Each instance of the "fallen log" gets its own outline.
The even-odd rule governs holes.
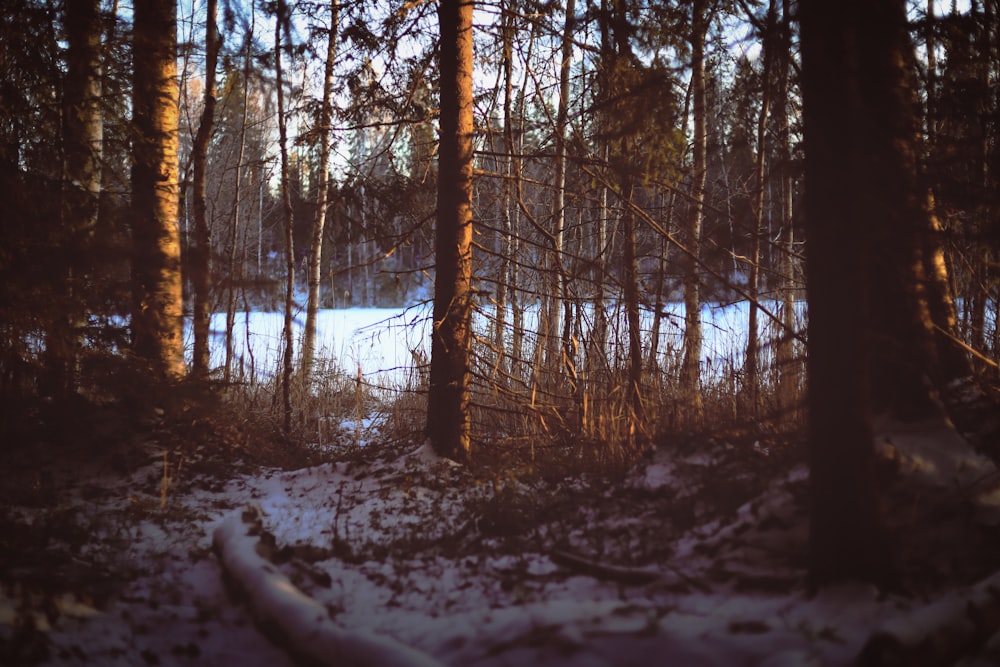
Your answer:
[[[213,546],[229,582],[246,601],[259,628],[301,663],[320,666],[357,667],[381,667],[388,665],[403,667],[441,667],[440,663],[426,654],[388,637],[364,631],[346,629],[335,624],[324,607],[301,591],[273,564],[260,555],[261,548],[262,522],[259,511],[253,507],[229,515],[213,532]]]

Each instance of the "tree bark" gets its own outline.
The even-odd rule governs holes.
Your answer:
[[[136,4],[134,17],[133,112],[134,130],[132,180],[133,251],[132,270],[133,296],[132,315],[133,347],[138,356],[148,361],[154,372],[167,378],[181,378],[185,371],[183,348],[183,311],[178,212],[179,191],[178,174],[178,86],[175,57],[176,45],[176,0],[150,0]]]
[[[427,431],[432,446],[439,455],[456,459],[467,459],[470,453],[469,376],[472,295],[471,286],[473,139],[473,109],[472,86],[473,67],[472,0],[441,0],[438,7],[441,36],[440,54],[441,92],[438,204],[435,256],[435,287]]]
[[[500,211],[503,234],[499,276],[497,281],[496,312],[493,345],[498,356],[497,365],[500,377],[509,376],[510,370],[506,349],[506,332],[508,293],[512,291],[510,276],[515,263],[515,241],[514,219],[516,209],[513,193],[513,185],[515,153],[512,108],[513,86],[513,41],[515,8],[508,1],[501,5],[501,66],[503,74],[503,149],[506,154],[502,164],[503,174],[500,197]],[[510,356],[515,359],[520,356],[520,350],[512,350]],[[511,298],[511,303],[516,304],[516,298]]]
[[[553,181],[554,195],[552,207],[552,286],[551,293],[544,295],[548,306],[546,331],[546,366],[549,371],[556,372],[561,362],[571,363],[569,336],[563,333],[563,322],[567,324],[566,334],[568,334],[570,302],[568,292],[568,282],[565,271],[563,255],[565,220],[566,158],[566,141],[570,88],[570,73],[573,50],[573,33],[575,21],[575,0],[567,0],[564,12],[564,27],[561,46],[559,96],[556,119],[555,136],[555,155]],[[566,373],[567,378],[572,378],[572,373]]]
[[[230,214],[230,227],[227,264],[227,283],[224,377],[224,382],[228,384],[231,379],[234,360],[234,335],[236,315],[238,278],[242,277],[244,265],[242,263],[237,273],[237,240],[239,236],[239,225],[242,198],[243,164],[245,155],[249,108],[249,84],[252,60],[251,62],[252,37],[254,26],[251,22],[250,34],[247,38],[246,49],[244,56],[242,88],[242,107],[240,121],[236,167],[234,175],[233,196]]]
[[[193,203],[195,241],[191,254],[192,275],[194,298],[192,325],[194,338],[192,372],[196,379],[205,379],[209,372],[210,272],[211,243],[207,210],[206,173],[208,146],[212,132],[216,103],[216,67],[222,38],[216,27],[217,0],[208,0],[206,8],[206,32],[205,45],[206,51],[204,105],[198,129],[192,146],[193,170]]]
[[[874,290],[871,305],[873,353],[870,358],[874,410],[905,418],[923,417],[935,410],[929,384],[945,380],[941,351],[948,348],[940,347],[934,324],[949,327],[944,311],[939,312],[940,322],[935,321],[934,314],[948,294],[946,285],[942,285],[944,265],[937,262],[935,246],[940,241],[933,232],[936,223],[929,210],[927,194],[918,177],[918,162],[920,127],[916,110],[913,63],[915,59],[908,32],[902,0],[865,8],[870,20],[857,28],[859,43],[857,57],[866,64],[854,95],[854,103],[862,105],[867,114],[854,120],[856,137],[863,143],[858,146],[858,176],[865,179],[866,213],[869,217],[868,248],[869,281]]]
[[[331,5],[330,25],[327,36],[328,41],[324,77],[323,95],[321,105],[319,127],[320,154],[318,172],[316,211],[312,226],[308,264],[308,296],[300,365],[304,379],[308,379],[312,371],[316,342],[316,332],[321,282],[322,250],[327,213],[327,204],[329,185],[329,171],[332,113],[333,79],[339,23],[339,2],[334,0]]]
[[[881,521],[874,472],[875,459],[872,428],[871,338],[872,316],[871,227],[883,225],[884,208],[901,192],[886,192],[870,181],[868,162],[884,159],[888,147],[871,137],[871,108],[881,102],[875,84],[886,85],[877,68],[892,56],[893,11],[903,4],[894,0],[873,5],[857,0],[836,5],[820,0],[801,0],[800,9],[803,79],[806,197],[806,227],[810,250],[807,266],[808,322],[809,440],[811,527],[809,546],[810,580],[816,586],[850,578],[884,585],[892,577],[892,560]]]
[[[629,362],[627,395],[629,414],[627,433],[630,442],[641,428],[645,421],[642,400],[641,386],[642,378],[642,351],[639,303],[638,270],[636,251],[636,239],[635,216],[632,201],[634,187],[630,176],[625,176],[626,180],[621,197],[623,208],[622,220],[623,238],[623,297],[628,331],[629,351]]]
[[[291,387],[293,374],[294,342],[293,332],[295,271],[294,232],[294,211],[291,200],[289,176],[289,162],[287,146],[287,125],[285,115],[284,84],[282,65],[282,45],[281,34],[288,20],[288,8],[285,0],[278,0],[274,42],[276,87],[277,91],[277,109],[278,119],[282,202],[284,215],[286,280],[285,288],[283,333],[284,345],[282,372],[281,393],[283,409],[283,429],[286,435],[291,431],[292,412]]]
[[[685,419],[691,427],[699,428],[703,418],[703,409],[700,389],[700,362],[702,342],[700,283],[698,272],[699,266],[697,259],[700,249],[707,168],[706,80],[704,51],[707,32],[707,9],[705,0],[695,0],[692,11],[692,33],[690,38],[692,50],[692,105],[694,130],[693,143],[693,177],[691,189],[691,210],[685,226],[684,242],[693,256],[684,256],[684,279],[685,328],[684,349],[680,379],[681,391],[685,401]]]
[[[788,89],[789,71],[791,64],[791,21],[790,0],[782,0],[782,15],[780,37],[780,53],[774,60],[778,70],[778,90],[775,103],[776,123],[779,133],[779,154],[781,178],[781,239],[784,247],[782,255],[781,300],[782,306],[781,319],[784,326],[784,331],[776,344],[775,357],[778,368],[778,404],[781,414],[790,416],[798,397],[797,393],[800,377],[800,370],[795,358],[795,340],[791,333],[795,328],[796,317],[795,313],[796,265],[794,250],[793,187],[788,111],[789,99]]]
[[[81,330],[85,316],[83,304],[87,254],[98,220],[101,187],[103,144],[103,118],[100,104],[102,89],[100,3],[96,0],[77,0],[66,3],[65,20],[68,45],[66,56],[66,74],[63,105],[63,150],[62,225],[60,240],[61,297],[65,305],[55,316],[47,333],[46,348],[49,388],[54,395],[76,391],[80,350],[83,344]]]
[[[751,241],[750,268],[748,291],[751,298],[749,306],[747,340],[744,371],[745,379],[744,389],[750,402],[751,415],[756,417],[760,410],[758,303],[760,277],[761,241],[763,235],[767,156],[767,123],[770,111],[771,97],[770,76],[774,59],[774,49],[777,11],[776,0],[770,0],[762,40],[761,104],[757,129],[757,152],[755,164],[754,217],[753,237]]]

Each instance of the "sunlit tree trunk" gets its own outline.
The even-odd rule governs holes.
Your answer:
[[[63,105],[63,145],[62,226],[60,235],[59,266],[65,304],[55,316],[47,333],[46,343],[49,389],[55,395],[76,390],[78,359],[83,342],[80,330],[85,322],[83,308],[85,261],[98,219],[102,174],[103,120],[100,103],[102,87],[100,2],[96,0],[73,0],[66,3],[65,20],[68,45],[66,53],[66,74]]]
[[[707,11],[705,0],[695,0],[692,11],[692,68],[693,152],[693,168],[690,213],[685,226],[684,242],[691,254],[684,259],[684,288],[685,322],[684,350],[681,370],[680,383],[686,409],[684,417],[691,426],[697,427],[701,424],[703,411],[700,387],[700,364],[702,340],[700,284],[697,257],[700,253],[702,224],[707,170],[706,103],[705,45],[707,30]]]
[[[318,167],[316,211],[312,226],[308,263],[308,291],[306,317],[302,346],[300,366],[304,378],[308,378],[312,369],[316,340],[316,325],[318,313],[321,282],[322,250],[328,205],[330,145],[331,141],[332,106],[334,70],[339,19],[339,2],[333,0],[331,7],[330,25],[327,36],[327,49],[322,100],[321,104],[319,130],[320,154]]]
[[[132,274],[133,291],[132,322],[134,351],[149,362],[154,372],[169,378],[181,378],[185,371],[183,348],[183,312],[178,213],[179,188],[178,177],[178,85],[175,56],[176,46],[176,0],[151,0],[136,4],[134,16],[133,113],[132,219],[133,245]]]
[[[870,282],[876,289],[877,303],[871,303],[873,348],[871,359],[874,409],[903,418],[921,418],[935,414],[936,404],[929,391],[930,385],[945,382],[969,367],[947,336],[953,332],[954,320],[937,222],[932,213],[926,189],[919,179],[920,125],[916,109],[914,54],[901,1],[885,3],[878,16],[886,33],[880,36],[881,45],[862,52],[860,56],[871,63],[869,89],[863,89],[869,113],[859,131],[867,145],[867,158],[860,173],[884,204],[867,208],[879,216],[870,226]],[[867,25],[869,34],[877,29]]]
[[[943,232],[940,222],[934,212],[933,195],[929,193],[923,215],[924,225],[921,252],[923,260],[923,272],[927,279],[926,296],[930,321],[933,328],[937,366],[933,373],[933,378],[939,385],[955,379],[970,375],[972,371],[970,360],[963,350],[953,339],[958,330],[958,320],[950,285],[949,273],[944,249]],[[974,332],[978,332],[977,344],[983,343],[983,321],[985,317],[985,294],[981,294],[983,313],[978,329],[974,328]]]
[[[464,460],[470,453],[469,370],[472,295],[471,288],[473,137],[473,108],[472,85],[473,69],[472,0],[440,0],[438,11],[441,35],[440,50],[441,93],[438,204],[435,256],[435,286],[427,431],[432,446],[439,455]]]
[[[205,378],[209,371],[210,277],[211,246],[207,207],[206,184],[206,170],[209,141],[212,133],[216,103],[216,70],[221,38],[216,26],[217,0],[208,0],[206,8],[206,50],[204,104],[199,125],[192,148],[193,182],[194,244],[191,253],[191,267],[194,302],[192,324],[194,339],[192,366],[192,375],[199,379]]]

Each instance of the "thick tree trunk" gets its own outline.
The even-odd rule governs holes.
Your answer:
[[[329,170],[332,112],[333,80],[339,20],[339,2],[335,0],[331,6],[331,21],[327,36],[327,51],[324,75],[323,97],[321,104],[319,128],[320,154],[318,172],[316,211],[312,226],[308,263],[308,296],[300,365],[304,379],[308,379],[311,373],[315,354],[317,321],[322,273],[322,250],[327,213],[327,204],[329,185]]]
[[[471,288],[473,137],[473,109],[472,86],[473,67],[472,0],[441,0],[438,7],[441,36],[440,54],[441,92],[438,204],[435,253],[436,257],[431,369],[428,402],[427,434],[436,453],[450,458],[464,459],[470,456],[469,376],[472,295]]]
[[[215,72],[221,43],[221,37],[216,27],[217,0],[208,0],[206,11],[206,51],[204,105],[198,129],[192,146],[193,170],[193,202],[195,241],[191,254],[192,275],[194,302],[192,325],[194,337],[192,373],[195,378],[204,379],[209,373],[210,275],[211,246],[207,208],[206,183],[206,173],[208,146],[212,131],[216,102]]]
[[[179,192],[178,175],[178,86],[175,57],[176,45],[176,0],[151,0],[136,4],[134,18],[134,41],[133,122],[134,130],[132,180],[133,246],[132,276],[133,288],[132,322],[134,351],[142,358],[148,361],[155,372],[169,378],[183,377],[185,370],[183,351],[183,312],[178,211]]]
[[[890,169],[885,142],[872,137],[872,113],[883,104],[879,87],[893,83],[885,79],[885,62],[895,54],[891,36],[900,2],[867,3],[860,0],[835,5],[821,0],[803,0],[800,5],[806,162],[806,218],[810,252],[806,270],[809,302],[809,427],[812,517],[809,550],[810,577],[814,586],[849,578],[883,584],[892,577],[892,560],[880,519],[874,469],[875,460],[871,417],[872,393],[871,373],[873,308],[887,305],[873,302],[871,242],[877,238],[871,228],[884,225],[885,208],[902,192],[881,190],[870,178],[870,161],[883,170]]]
[[[858,175],[865,179],[866,214],[870,216],[868,275],[875,299],[871,302],[873,353],[871,357],[874,410],[906,418],[924,417],[935,410],[928,383],[943,379],[931,302],[942,306],[947,290],[935,265],[934,246],[940,240],[931,234],[935,224],[928,206],[927,195],[918,178],[919,128],[912,66],[915,58],[907,29],[902,0],[865,9],[871,19],[858,27],[859,57],[866,65],[853,101],[868,112],[855,120],[858,145]]]

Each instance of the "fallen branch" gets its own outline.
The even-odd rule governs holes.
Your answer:
[[[672,586],[677,586],[680,580],[694,588],[703,592],[707,590],[705,586],[677,571],[671,568],[676,578],[672,579],[667,577],[660,571],[611,565],[588,559],[578,555],[559,550],[553,550],[548,554],[553,563],[601,580],[611,581],[627,585],[642,585],[656,583]]]
[[[440,667],[440,663],[423,653],[389,638],[368,632],[345,629],[335,625],[324,607],[298,589],[271,563],[262,558],[258,552],[260,541],[257,536],[263,532],[260,515],[256,509],[248,508],[226,518],[213,534],[213,547],[230,581],[244,597],[259,628],[300,661],[310,665],[348,667],[381,667],[387,665],[403,667]]]

